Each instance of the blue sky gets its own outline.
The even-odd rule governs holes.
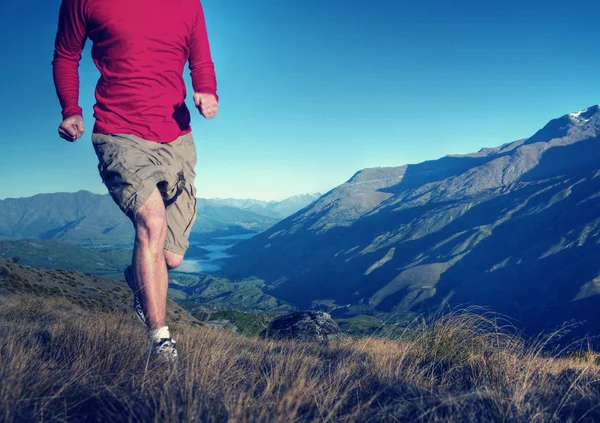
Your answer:
[[[207,0],[203,1],[221,98],[219,118],[208,122],[195,113],[192,123],[198,150],[197,180],[198,196],[276,199],[307,192],[325,192],[350,178],[358,169],[414,163],[456,153],[467,153],[529,136],[552,118],[600,103],[598,24],[600,1],[584,0],[574,3],[550,0],[431,0],[426,2],[379,0],[364,1],[342,0],[253,0]],[[0,198],[29,196],[41,192],[88,190],[104,194],[91,141],[93,94],[98,74],[91,60],[89,40],[81,64],[81,102],[88,132],[74,145],[59,139],[60,109],[52,81],[51,61],[60,0],[2,0],[0,7],[0,32],[3,48],[0,82],[1,113]],[[191,88],[187,69],[188,94]]]

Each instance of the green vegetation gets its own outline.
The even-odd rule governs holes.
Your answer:
[[[384,323],[375,317],[367,315],[356,315],[358,316],[343,318],[336,318],[335,320],[338,324],[343,332],[351,335],[362,336],[370,336],[376,334],[384,325]]]
[[[248,313],[237,311],[218,311],[213,313],[203,312],[199,312],[193,315],[195,318],[202,322],[219,322],[220,324],[227,323],[234,327],[237,332],[249,337],[256,337],[261,331],[267,327],[269,322],[278,315],[274,314],[260,313]]]
[[[208,275],[197,277],[186,275],[176,274],[170,278],[170,297],[186,308],[193,314],[207,309],[214,310],[236,310],[254,312],[260,312],[279,313],[291,310],[292,307],[283,301],[279,300],[263,291],[264,281],[252,278],[237,282],[232,282],[223,278],[218,278]]]
[[[121,279],[123,270],[131,260],[131,252],[126,250],[102,249],[87,249],[73,245],[49,240],[29,240],[7,241],[0,241],[0,257],[8,258],[15,256],[20,257],[19,264],[44,269],[54,269],[59,268]]]

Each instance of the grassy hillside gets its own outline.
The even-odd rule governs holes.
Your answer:
[[[0,333],[0,422],[42,421],[76,422],[87,421],[136,422],[341,422],[591,422],[600,420],[600,370],[597,353],[589,351],[559,359],[500,329],[494,321],[476,314],[458,313],[433,321],[416,321],[395,339],[342,338],[327,345],[264,341],[200,325],[191,318],[177,320],[177,313],[170,313],[169,322],[178,341],[180,360],[174,368],[162,367],[147,361],[148,347],[144,330],[125,308],[118,307],[117,282],[99,278],[83,281],[85,275],[59,272],[52,277],[40,277],[40,271],[1,262]],[[94,299],[88,304],[74,293],[81,291]]]
[[[123,277],[123,270],[131,261],[132,252],[128,250],[110,249],[88,249],[58,241],[33,239],[11,241],[0,241],[0,256],[9,259],[15,256],[20,258],[19,263],[42,269],[54,269],[58,268],[94,274],[118,279]]]
[[[55,300],[64,300],[90,312],[101,312],[122,314],[136,322],[131,309],[133,298],[131,291],[124,281],[105,278],[98,276],[61,269],[53,270],[43,270],[11,262],[0,257],[0,296],[11,296],[17,294],[27,294]],[[198,321],[173,301],[168,300],[168,319],[175,322],[180,321],[190,325],[199,325]]]

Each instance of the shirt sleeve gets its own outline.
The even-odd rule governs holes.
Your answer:
[[[190,38],[190,49],[189,64],[194,92],[212,94],[218,99],[216,91],[216,79],[213,60],[212,60],[203,10],[202,6],[199,2]]]
[[[63,119],[75,115],[82,115],[82,110],[79,104],[79,74],[78,69],[82,51],[84,47],[87,36],[84,4],[85,0],[63,0],[60,8],[58,28],[55,40],[54,58],[52,62],[53,68],[53,76],[56,90],[62,109]]]

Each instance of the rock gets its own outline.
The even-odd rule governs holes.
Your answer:
[[[314,341],[324,343],[340,335],[340,329],[337,323],[333,320],[329,314],[319,311],[297,311],[275,318],[269,323],[268,327],[261,332],[259,336],[263,339],[289,340],[304,341]]]

